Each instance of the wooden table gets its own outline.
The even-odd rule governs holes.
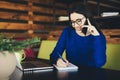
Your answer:
[[[20,71],[20,70],[16,68],[14,72],[11,76],[10,80],[120,80],[120,71],[111,70],[107,69],[99,69],[84,67],[79,67],[79,70],[77,71],[68,72],[62,71],[64,72],[59,72],[55,69],[48,71],[31,71],[24,73]]]

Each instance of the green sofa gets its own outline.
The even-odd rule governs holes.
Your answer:
[[[107,43],[107,52],[106,50],[107,57],[107,61],[105,65],[102,67],[104,68],[116,70],[120,70],[120,61],[119,63],[120,59],[120,44],[113,44]],[[38,58],[48,59],[49,61],[49,56],[52,51],[54,48],[57,42],[56,40],[42,40],[39,50],[37,58]],[[65,53],[64,51],[63,57],[65,58]]]
[[[102,67],[104,68],[116,70],[120,70],[120,61],[119,63],[120,59],[120,44],[113,44],[107,43],[107,52],[106,50],[107,56],[107,60],[106,64]]]

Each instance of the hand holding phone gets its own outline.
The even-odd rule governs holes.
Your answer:
[[[82,31],[86,36],[87,31],[91,34],[95,36],[98,36],[99,34],[99,33],[95,27],[96,26],[91,25],[90,21],[88,20],[90,19],[87,19],[88,25],[84,25],[81,27],[83,27]]]

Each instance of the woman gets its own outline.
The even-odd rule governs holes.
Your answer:
[[[78,66],[84,66],[100,68],[101,67],[105,64],[106,60],[106,41],[105,37],[99,29],[94,20],[91,14],[84,5],[77,5],[69,10],[69,17],[70,23],[71,25],[65,28],[62,33],[56,45],[56,46],[53,51],[50,55],[50,60],[51,64],[57,64],[57,66],[65,67],[69,65],[68,64],[69,62],[74,64]],[[66,53],[66,58],[65,62],[61,59],[59,55],[63,55],[62,54],[65,49]]]

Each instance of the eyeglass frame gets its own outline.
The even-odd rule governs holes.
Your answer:
[[[80,18],[82,19],[77,18],[79,19],[76,19],[76,21],[72,21],[69,23],[73,26],[75,26],[75,24],[76,22],[79,26],[82,22],[82,21],[85,17]],[[79,20],[80,20],[80,21],[79,22]]]

